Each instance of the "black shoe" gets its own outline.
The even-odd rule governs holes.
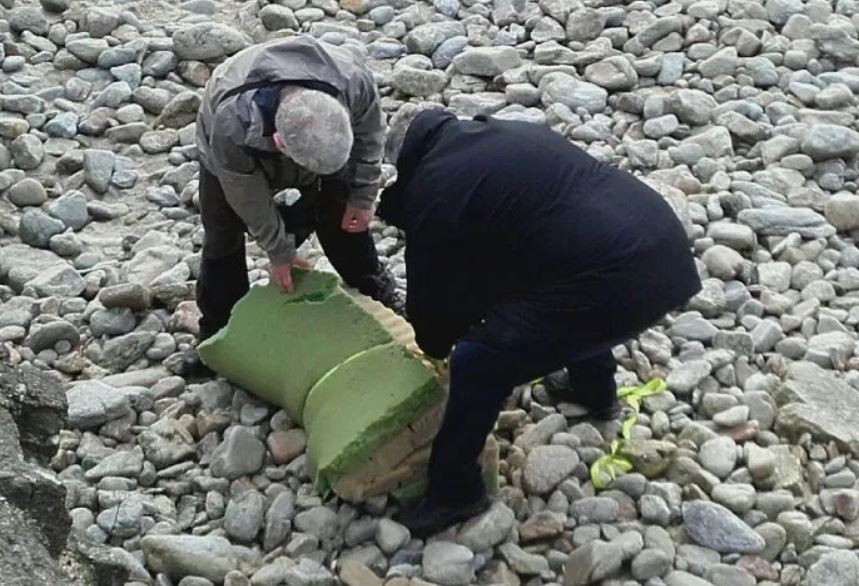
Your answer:
[[[595,404],[586,397],[577,393],[572,389],[566,369],[543,377],[543,384],[549,396],[556,402],[574,403],[586,408],[590,416],[594,419],[602,421],[612,421],[618,418],[622,412],[622,408],[616,396],[614,396],[609,404]]]
[[[183,358],[181,369],[181,375],[187,379],[210,379],[216,377],[216,373],[203,363],[198,354],[195,348],[188,350]]]
[[[474,502],[460,505],[444,505],[435,503],[425,498],[413,506],[402,510],[394,516],[394,520],[410,530],[412,537],[424,539],[440,532],[458,523],[463,522],[486,511],[491,504],[488,498],[484,495]]]
[[[587,407],[591,417],[597,420],[606,422],[618,419],[622,413],[622,407],[616,397],[611,405],[599,407]]]

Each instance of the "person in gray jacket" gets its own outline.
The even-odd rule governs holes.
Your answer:
[[[286,293],[292,290],[291,268],[307,264],[296,255],[296,249],[314,230],[329,260],[347,284],[403,314],[405,304],[395,290],[393,277],[381,266],[368,228],[379,186],[385,135],[384,119],[374,78],[359,56],[347,48],[325,44],[305,35],[266,42],[243,50],[217,67],[207,85],[197,120],[197,142],[200,154],[200,205],[204,236],[201,267],[197,285],[197,302],[201,312],[199,341],[210,337],[226,324],[232,307],[248,290],[244,235],[247,231],[269,257],[271,277]],[[278,205],[272,196],[286,188],[298,188],[303,196],[291,205]],[[186,375],[208,374],[195,352],[187,355],[184,367]]]

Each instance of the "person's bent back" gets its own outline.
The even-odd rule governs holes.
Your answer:
[[[548,128],[529,123],[488,119],[460,120],[448,112],[436,109],[422,112],[411,125],[397,162],[398,181],[383,194],[380,217],[401,227],[407,233],[408,315],[431,354],[446,355],[453,341],[478,321],[493,304],[506,301],[528,300],[554,307],[563,306],[578,313],[585,308],[599,309],[592,325],[606,331],[620,332],[626,321],[648,324],[685,301],[701,287],[684,229],[663,197],[627,173],[596,160]]]
[[[407,311],[421,349],[434,358],[450,357],[450,394],[442,425],[433,443],[425,500],[397,517],[420,538],[484,510],[488,505],[477,459],[505,401],[514,387],[564,367],[569,377],[551,390],[556,397],[584,405],[595,419],[611,419],[618,415],[613,347],[633,337],[694,295],[701,287],[686,234],[664,198],[628,174],[597,161],[549,129],[527,123],[487,119],[461,120],[439,109],[422,112],[410,123],[403,139],[401,125],[410,108],[393,121],[388,153],[396,158],[398,181],[383,193],[378,215],[406,232]]]

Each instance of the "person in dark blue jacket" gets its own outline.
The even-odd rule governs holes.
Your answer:
[[[388,140],[388,158],[397,164],[397,181],[382,193],[378,216],[406,233],[407,313],[423,353],[440,360],[449,356],[450,394],[441,428],[433,442],[426,495],[415,507],[401,511],[398,517],[418,538],[429,535],[485,510],[489,504],[477,461],[505,400],[515,386],[566,367],[570,387],[553,391],[588,408],[594,417],[608,419],[618,415],[612,348],[632,338],[698,293],[701,285],[685,230],[664,198],[629,174],[596,160],[548,128],[534,124],[480,117],[465,121],[442,109],[420,110],[411,103],[395,114]]]

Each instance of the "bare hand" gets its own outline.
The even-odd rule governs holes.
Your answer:
[[[291,262],[282,264],[271,264],[270,271],[272,280],[276,282],[283,292],[288,293],[293,293],[293,285],[291,273],[292,268],[296,267],[310,269],[310,264],[306,261],[296,256]]]
[[[367,230],[374,213],[373,209],[366,209],[360,208],[347,204],[341,223],[341,228],[345,231],[352,233],[359,233]]]

